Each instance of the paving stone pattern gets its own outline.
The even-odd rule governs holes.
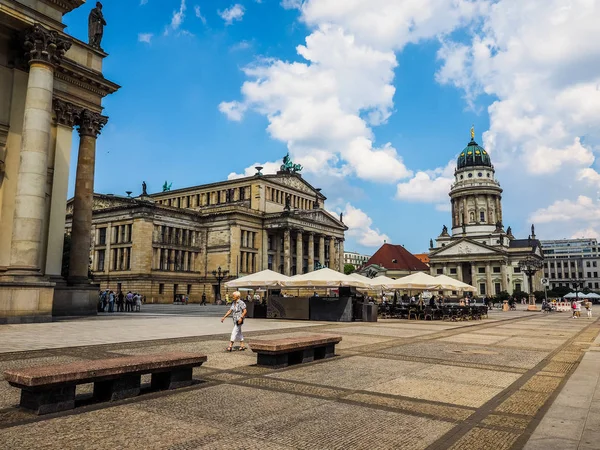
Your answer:
[[[452,323],[387,320],[371,324],[332,324],[301,322],[256,322],[249,337],[280,338],[327,332],[344,336],[335,358],[278,370],[256,366],[256,357],[251,351],[224,352],[228,337],[215,324],[195,334],[190,323],[208,318],[183,316],[127,318],[120,317],[51,324],[52,328],[39,327],[40,333],[64,334],[63,342],[75,344],[46,349],[30,339],[15,345],[23,328],[3,328],[7,337],[2,344],[0,358],[0,370],[121,355],[138,355],[179,351],[206,353],[209,362],[194,371],[195,385],[175,391],[149,393],[149,379],[142,379],[144,394],[136,398],[101,404],[91,402],[91,384],[78,387],[78,407],[73,411],[39,417],[17,408],[19,393],[0,378],[0,447],[15,449],[41,448],[54,449],[259,449],[263,450],[310,449],[418,449],[505,450],[521,448],[600,331],[595,321],[570,320],[568,313],[545,315],[521,312],[492,312],[488,320]],[[582,441],[595,442],[592,430],[581,430]],[[122,324],[126,328],[107,338],[103,333]],[[139,334],[139,339],[121,339],[127,329]],[[76,335],[83,330],[81,323],[92,330],[79,342]],[[152,328],[158,331],[157,340],[152,338]],[[26,332],[37,330],[31,324]]]

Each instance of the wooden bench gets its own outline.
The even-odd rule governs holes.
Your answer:
[[[342,337],[338,335],[326,335],[323,334],[298,337],[294,337],[270,340],[252,340],[249,345],[253,352],[257,353],[257,365],[273,368],[282,368],[290,365],[310,362],[321,359],[333,357],[335,354],[335,345],[341,341]]]
[[[151,374],[151,388],[155,390],[168,390],[190,385],[192,381],[192,372],[194,367],[201,366],[207,359],[206,355],[192,353],[176,352],[165,354],[156,354],[96,360],[89,360],[65,364],[6,370],[3,375],[10,385],[21,389],[20,406],[33,411],[37,414],[46,414],[75,408],[76,385],[94,382],[93,398],[98,401],[118,400],[140,395],[141,374]]]

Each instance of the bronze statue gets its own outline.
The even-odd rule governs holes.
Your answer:
[[[103,35],[104,27],[106,24],[102,11],[102,5],[100,2],[96,2],[96,7],[91,10],[88,21],[88,25],[89,45],[100,50],[102,46],[100,46]]]
[[[434,240],[430,239],[430,248],[433,248],[433,241]]]
[[[300,172],[303,168],[302,165],[298,164],[294,164],[291,159],[288,152],[284,158],[283,159],[283,163],[280,168],[281,172],[296,173]]]
[[[291,210],[291,196],[290,194],[286,194],[285,201],[285,205],[284,210],[289,211]]]
[[[343,223],[343,213],[344,212],[340,213],[339,221]]]
[[[512,229],[510,225],[507,229],[507,234],[508,236],[512,236]]]
[[[143,196],[147,196],[148,195],[147,192],[147,186],[145,181],[143,181],[142,184],[142,194]]]
[[[442,235],[446,236],[444,235],[448,235],[448,229],[446,225],[443,225],[442,234]]]

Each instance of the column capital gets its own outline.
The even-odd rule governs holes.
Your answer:
[[[95,138],[99,135],[102,129],[106,124],[108,120],[108,117],[102,115],[91,111],[84,108],[79,116],[77,123],[79,128],[79,132],[80,136],[91,136]]]
[[[53,98],[53,107],[55,114],[55,122],[58,124],[73,128],[77,122],[83,108],[77,106],[71,103],[58,98]]]
[[[34,26],[25,31],[24,44],[26,59],[30,65],[37,62],[47,64],[54,67],[60,65],[65,54],[70,48],[72,44],[72,40],[60,34],[56,31],[47,29],[36,23]]]

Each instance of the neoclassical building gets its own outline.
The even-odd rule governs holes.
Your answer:
[[[51,320],[52,315],[94,313],[96,301],[96,288],[89,283],[87,270],[91,228],[91,207],[93,188],[96,139],[108,119],[103,114],[102,99],[120,87],[104,77],[102,71],[103,59],[108,56],[100,46],[104,21],[100,5],[90,11],[99,20],[91,21],[88,44],[64,32],[63,15],[84,4],[84,0],[0,0],[0,323]],[[74,128],[79,134],[79,147],[74,201],[71,263],[67,281],[61,278],[61,267],[68,180]]]
[[[519,261],[529,256],[543,261],[543,254],[533,226],[531,234],[527,239],[515,239],[510,226],[505,231],[502,221],[502,189],[495,176],[495,170],[487,151],[475,142],[472,129],[471,140],[458,157],[455,178],[450,191],[452,218],[452,227],[450,233],[445,225],[435,242],[430,241],[430,272],[433,276],[443,274],[456,278],[477,288],[479,296],[494,295],[506,290],[510,293],[531,291],[527,278],[519,269]],[[533,279],[533,290],[539,290],[542,273],[538,272]]]
[[[233,278],[268,269],[288,275],[306,273],[322,266],[344,271],[344,234],[347,229],[342,220],[329,214],[324,207],[325,196],[307,182],[295,170],[283,170],[274,175],[262,175],[259,170],[255,176],[151,194],[142,193],[139,197],[132,198],[95,194],[93,203],[91,265],[94,280],[103,288],[139,291],[153,302],[171,302],[176,295],[188,295],[191,301],[198,301],[204,292],[210,301],[220,292],[222,283]],[[72,230],[71,202],[66,217],[66,233]],[[217,276],[219,267],[226,276],[219,282]]]

